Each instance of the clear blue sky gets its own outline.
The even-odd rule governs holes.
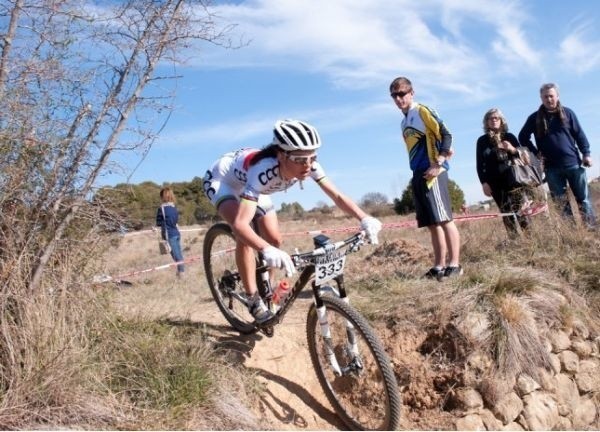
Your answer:
[[[464,190],[469,205],[484,199],[475,169],[475,142],[482,133],[482,117],[487,109],[498,106],[508,119],[510,131],[517,135],[527,116],[540,105],[538,89],[543,82],[556,82],[560,87],[561,102],[575,111],[590,141],[595,165],[587,172],[590,179],[600,174],[600,2],[587,0],[556,1],[550,0],[485,1],[481,0],[254,0],[235,2],[217,1],[213,8],[223,21],[238,24],[232,35],[249,41],[249,45],[233,51],[206,45],[176,71],[184,77],[178,84],[177,108],[156,144],[128,181],[132,183],[189,181],[195,176],[202,177],[208,166],[224,152],[243,147],[261,147],[271,142],[273,122],[281,117],[302,119],[317,127],[324,142],[318,156],[328,175],[341,190],[357,201],[369,192],[381,192],[391,200],[401,195],[410,177],[406,148],[400,134],[401,113],[389,97],[388,87],[393,77],[406,76],[413,80],[415,100],[435,108],[454,136],[455,153],[448,175]],[[298,188],[272,195],[276,205],[297,201],[308,210],[320,201],[332,204],[311,180],[302,191]],[[111,176],[113,184],[128,178]]]

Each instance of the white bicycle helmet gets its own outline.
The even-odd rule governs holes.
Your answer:
[[[277,145],[284,151],[305,150],[317,150],[321,145],[320,137],[316,129],[312,126],[304,122],[296,120],[279,120],[275,123],[273,143]]]

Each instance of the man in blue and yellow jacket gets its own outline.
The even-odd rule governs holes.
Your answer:
[[[460,236],[453,219],[448,183],[448,159],[452,154],[452,136],[435,111],[414,101],[414,92],[411,81],[404,77],[397,77],[390,85],[390,94],[397,107],[402,111],[405,116],[401,124],[403,137],[409,154],[410,167],[413,172],[412,186],[418,226],[429,228],[434,254],[434,265],[424,276],[438,279],[461,275],[463,270],[460,264]]]

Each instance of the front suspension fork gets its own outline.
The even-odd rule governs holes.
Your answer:
[[[338,362],[334,350],[330,326],[327,317],[327,311],[325,306],[321,300],[319,295],[315,295],[316,308],[321,330],[321,335],[324,341],[327,356],[330,364],[335,373],[340,376],[345,372],[345,367],[343,373]],[[346,320],[346,326],[347,350],[354,362],[359,359],[359,352],[355,328],[349,320]],[[343,275],[334,278],[338,286],[338,290],[331,289],[334,293],[339,294],[339,296],[346,304],[350,304],[345,288],[343,279]],[[320,289],[313,284],[313,291],[317,292]]]

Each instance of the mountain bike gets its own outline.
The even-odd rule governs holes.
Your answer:
[[[392,366],[381,342],[367,321],[349,302],[343,278],[346,255],[359,250],[364,241],[365,232],[360,232],[342,241],[334,242],[322,234],[313,238],[315,249],[309,252],[292,254],[291,258],[299,274],[288,295],[280,305],[275,305],[269,270],[257,252],[257,265],[256,276],[259,293],[269,308],[275,312],[274,317],[261,324],[257,323],[247,309],[248,301],[235,260],[236,241],[231,227],[224,223],[217,223],[206,232],[203,247],[205,272],[211,292],[219,308],[229,323],[243,335],[261,331],[268,336],[274,335],[274,328],[290,309],[301,291],[310,284],[315,300],[309,309],[306,322],[306,333],[311,360],[324,393],[338,415],[349,428],[355,430],[395,430],[399,425],[401,400],[397,382]]]

